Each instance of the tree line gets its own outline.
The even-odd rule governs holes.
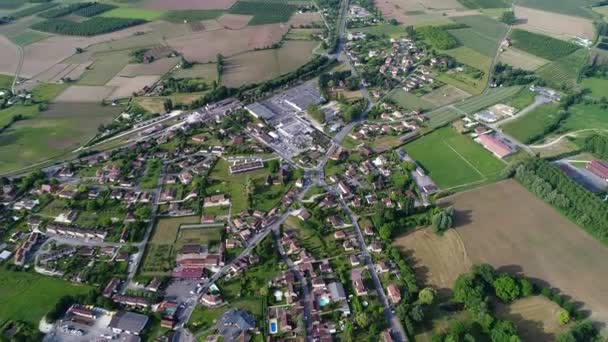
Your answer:
[[[581,144],[584,151],[588,152],[601,159],[608,160],[608,137],[597,134],[593,134],[593,135],[586,137]]]
[[[82,22],[76,22],[64,19],[51,19],[35,24],[31,28],[35,30],[66,35],[83,36],[92,36],[121,30],[133,26],[142,24],[148,21],[141,19],[109,18],[100,17],[94,17]]]

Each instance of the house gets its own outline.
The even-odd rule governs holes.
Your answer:
[[[389,284],[387,287],[387,295],[392,304],[396,305],[397,304],[401,301],[401,296],[399,288],[394,284]]]
[[[102,293],[103,296],[107,298],[111,298],[118,290],[121,283],[121,280],[118,278],[112,278],[108,283],[104,289]]]
[[[220,195],[215,195],[208,197],[207,196],[204,200],[204,207],[221,206],[225,206],[230,205],[230,199],[226,198],[224,194],[218,194]]]
[[[69,212],[65,213],[60,213],[54,220],[55,222],[60,223],[69,224],[73,223],[76,219],[78,215],[77,211],[71,210]]]
[[[113,332],[118,333],[124,333],[132,335],[139,335],[143,331],[145,327],[148,322],[148,316],[136,313],[124,311],[118,311],[112,318],[108,326]]]
[[[340,240],[345,239],[347,235],[346,234],[343,230],[339,230],[334,233],[334,237],[336,240]]]
[[[215,216],[211,215],[203,215],[201,218],[201,224],[211,224],[215,223]]]
[[[355,290],[356,295],[358,296],[367,295],[368,293],[364,283],[362,279],[359,277],[353,281],[353,286]]]
[[[358,266],[360,264],[360,260],[359,259],[356,255],[352,254],[353,255],[350,255],[349,259],[351,266]]]
[[[297,215],[297,216],[300,220],[305,221],[309,219],[311,215],[310,214],[306,209],[302,208],[303,209],[300,209]]]

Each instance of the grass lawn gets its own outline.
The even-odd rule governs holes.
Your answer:
[[[570,115],[563,123],[562,127],[566,131],[573,131],[592,128],[608,130],[608,112],[597,105],[592,105],[579,104],[569,108]]]
[[[155,159],[147,161],[147,168],[145,174],[142,178],[139,183],[140,187],[144,189],[154,189],[158,184],[160,176],[162,166],[160,160]]]
[[[179,230],[179,234],[177,242],[180,245],[194,244],[211,246],[216,245],[220,242],[223,228],[190,228],[186,229],[182,228]]]
[[[9,75],[0,74],[0,89],[8,89],[11,87],[14,77]]]
[[[196,224],[201,222],[198,216],[184,216],[186,217],[166,218],[160,218],[157,222],[152,235],[151,240],[152,243],[165,244],[172,244],[175,242],[179,228],[183,224]]]
[[[599,98],[604,97],[608,97],[608,80],[599,78],[586,78],[581,81],[581,85],[585,88],[590,89],[592,96]]]
[[[322,236],[315,231],[311,229],[305,227],[301,225],[302,221],[298,218],[294,216],[290,216],[285,223],[285,227],[293,229],[298,238],[299,243],[301,243],[303,248],[312,253],[316,257],[323,257],[326,249],[323,241]]]
[[[62,280],[56,278],[44,277],[36,274],[25,272],[14,272],[3,269],[0,269],[0,321],[9,320],[19,320],[29,322],[37,326],[39,321],[49,310],[53,308],[59,298],[65,295],[75,295],[87,293],[91,288],[87,286],[77,286]]]
[[[434,104],[423,99],[423,98],[407,92],[400,88],[396,88],[387,94],[387,97],[392,100],[399,105],[409,110],[417,110],[421,109],[423,110],[427,110],[437,107]]]
[[[520,91],[512,98],[506,104],[518,110],[521,110],[532,104],[534,101],[537,93],[531,92],[527,86]]]
[[[504,124],[501,128],[508,134],[521,142],[528,143],[532,138],[541,133],[542,133],[545,128],[553,123],[557,118],[558,107],[554,104],[545,104],[538,107],[534,110],[517,119]]]
[[[35,101],[46,102],[50,101],[56,97],[64,91],[68,86],[67,84],[44,83],[40,85],[33,89],[32,94],[35,100]]]
[[[420,163],[440,188],[446,189],[484,180],[494,176],[504,168],[505,164],[467,136],[461,135],[452,129],[447,127],[437,130],[406,145],[404,150]]]
[[[160,10],[147,9],[137,8],[131,8],[121,7],[105,12],[99,16],[106,17],[120,18],[135,19],[141,19],[151,21],[159,19],[165,15],[166,11]]]

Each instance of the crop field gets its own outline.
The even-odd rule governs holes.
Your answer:
[[[394,101],[399,105],[410,110],[416,110],[420,109],[427,110],[432,109],[438,107],[435,104],[426,100],[422,97],[406,92],[400,88],[396,88],[387,94],[388,98]]]
[[[482,54],[466,46],[459,46],[459,47],[445,51],[448,54],[456,59],[461,63],[465,64],[482,71],[484,73],[482,77],[478,79],[473,78],[467,74],[459,72],[450,74],[446,73],[441,74],[436,78],[445,83],[450,84],[467,92],[473,94],[478,94],[482,92],[486,85],[488,80],[492,59],[491,57]]]
[[[512,40],[512,46],[518,49],[548,60],[553,61],[571,54],[580,48],[580,47],[574,44],[544,35],[530,32],[519,29],[515,29],[510,32],[510,37]]]
[[[204,1],[196,0],[149,0],[142,6],[147,9],[168,10],[212,10],[229,9],[237,0],[208,0]]]
[[[288,25],[298,28],[299,27],[308,27],[313,24],[322,22],[322,15],[318,12],[306,12],[304,13],[294,13],[288,22]]]
[[[450,34],[452,34],[461,45],[470,48],[475,51],[483,55],[488,56],[493,56],[496,52],[499,43],[496,39],[491,39],[483,34],[470,28],[462,28],[464,29],[449,30]]]
[[[501,102],[502,102],[518,93],[523,88],[520,86],[511,86],[513,87],[491,88],[487,90],[487,91],[480,95],[468,98],[455,105],[457,109],[470,115],[474,114],[480,110]]]
[[[119,114],[122,108],[109,106],[103,107],[97,103],[58,103],[50,105],[46,111],[39,113],[35,106],[23,107],[34,112],[29,115],[32,119],[17,122],[0,136],[0,172],[5,172],[36,163],[67,152],[78,147],[96,134],[98,126],[109,121]],[[17,110],[21,107],[14,107],[10,110]]]
[[[106,12],[100,15],[103,17],[113,18],[136,19],[140,19],[150,21],[159,19],[165,15],[167,11],[150,9],[140,8],[133,8],[121,7]]]
[[[458,252],[467,256],[474,264],[489,263],[495,267],[511,273],[522,273],[528,277],[557,289],[564,295],[571,297],[573,302],[582,302],[583,308],[591,311],[591,319],[598,322],[608,322],[608,293],[606,288],[598,288],[596,284],[604,284],[608,279],[605,270],[605,261],[608,256],[608,249],[558,212],[528,191],[514,180],[507,180],[456,195],[442,201],[442,205],[453,206],[456,212],[455,219],[455,231],[461,238],[465,249]],[[442,260],[450,266],[453,260]],[[443,250],[439,244],[434,250]],[[571,281],[577,279],[585,281]]]
[[[53,308],[56,303],[62,296],[84,294],[88,292],[91,288],[87,286],[80,286],[55,278],[42,276],[29,272],[16,272],[5,270],[4,268],[0,270],[0,321],[11,320],[25,321],[37,326],[39,322],[45,314]]]
[[[451,128],[445,127],[437,130],[414,141],[405,145],[404,150],[419,162],[437,184],[443,190],[481,181],[494,176],[504,168],[505,164],[467,136],[459,134]]]
[[[496,316],[502,319],[506,319],[515,323],[519,335],[523,341],[556,341],[557,337],[568,330],[569,326],[564,326],[560,325],[557,318],[559,313],[563,310],[557,304],[542,296],[536,296],[519,299],[510,304],[498,303],[496,310]]]
[[[177,23],[188,22],[192,22],[206,20],[215,19],[225,12],[221,10],[176,10],[166,12],[162,17],[162,19]]]
[[[537,75],[544,79],[551,86],[560,88],[564,85],[572,89],[577,87],[577,84],[580,70],[588,58],[588,54],[587,50],[581,49],[569,55],[552,62],[537,70]]]
[[[494,56],[502,39],[505,35],[507,31],[507,26],[500,22],[489,17],[480,15],[472,16],[460,16],[452,18],[455,22],[467,25],[469,28],[450,30],[449,31],[461,44],[489,57]]]
[[[156,75],[150,75],[146,76],[142,76],[128,77],[117,76],[111,79],[106,85],[114,88],[113,92],[109,95],[109,99],[113,100],[118,99],[131,97],[134,92],[139,92],[144,88],[152,85],[159,80],[160,77]]]
[[[511,65],[518,68],[531,71],[535,71],[545,64],[549,63],[549,61],[539,57],[529,54],[517,49],[513,48],[509,48],[504,51],[500,53],[499,62],[506,64]]]
[[[248,15],[234,14],[226,13],[219,17],[217,21],[220,25],[228,29],[236,30],[241,29],[247,26],[254,16]]]
[[[519,111],[530,105],[534,102],[537,93],[531,92],[528,87],[524,87],[524,88],[506,102],[507,105],[516,109]]]
[[[444,107],[432,111],[425,114],[429,117],[429,127],[434,128],[438,127],[455,120],[463,116],[464,114],[450,107]]]
[[[93,36],[118,31],[130,27],[139,25],[145,23],[146,21],[142,19],[123,18],[103,17],[94,17],[81,22],[76,22],[65,19],[50,19],[36,24],[31,27],[32,29],[40,31],[65,35],[82,36]]]
[[[502,130],[522,143],[528,143],[536,136],[542,133],[544,129],[552,124],[557,120],[558,116],[557,114],[558,110],[557,106],[553,104],[545,104],[538,107],[525,115],[507,123],[501,126]]]
[[[192,68],[188,69],[183,69],[181,68],[176,71],[173,75],[178,78],[201,78],[207,80],[213,80],[217,79],[217,67],[215,63],[208,63],[206,64],[195,64]]]
[[[519,5],[563,14],[584,17],[588,18],[592,17],[592,12],[584,6],[591,6],[597,3],[595,0],[580,0],[576,1],[570,0],[522,0],[517,2]]]
[[[514,6],[514,11],[518,19],[520,18],[526,23],[521,26],[524,27],[535,27],[550,32],[593,39],[595,34],[593,23],[591,19],[568,15],[561,14],[519,6]]]
[[[45,33],[40,32],[31,30],[28,30],[14,37],[11,37],[11,40],[16,44],[20,46],[25,46],[36,42],[45,39],[49,37],[49,35]]]
[[[470,96],[470,94],[462,90],[450,85],[445,85],[441,87],[434,90],[429,93],[422,96],[422,100],[426,101],[437,106],[442,106],[453,103],[457,101],[461,100]]]
[[[287,22],[295,11],[298,8],[292,5],[274,2],[255,2],[239,1],[232,6],[229,12],[233,14],[252,15],[253,17],[249,23],[251,25],[259,25],[275,23]]]
[[[116,51],[118,52],[113,52],[96,55],[94,63],[85,71],[78,83],[81,85],[104,85],[108,82],[124,68],[129,62],[129,51]]]
[[[56,100],[63,103],[76,102],[88,102],[99,103],[103,100],[109,97],[115,88],[104,86],[71,85],[67,88]]]
[[[139,271],[139,273],[145,276],[160,276],[169,275],[175,264],[175,256],[177,252],[173,244],[159,244],[149,243],[146,247],[141,265]]]
[[[248,52],[226,59],[226,63],[222,76],[222,84],[231,87],[237,87],[244,84],[264,81],[292,71],[305,64],[311,59],[313,50],[317,43],[312,41],[285,41],[279,49],[272,49]]]
[[[459,2],[465,6],[465,7],[473,9],[492,8],[504,8],[508,7],[508,5],[505,1],[501,0],[459,0]]]

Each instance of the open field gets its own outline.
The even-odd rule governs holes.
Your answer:
[[[78,83],[82,85],[104,85],[108,82],[125,67],[126,67],[129,61],[129,51],[116,51],[118,52],[105,53],[102,55],[96,56],[96,58],[92,65],[84,72]]]
[[[517,18],[525,21],[525,24],[517,26],[524,28],[527,26],[535,27],[540,29],[564,34],[592,39],[594,38],[595,33],[592,20],[585,18],[560,14],[519,6],[514,6],[514,10]]]
[[[468,28],[453,30],[449,30],[450,34],[456,37],[459,43],[489,57],[494,57],[499,45],[500,44],[508,29],[506,25],[489,17],[480,15],[475,15],[471,16],[460,16],[452,18],[458,23],[467,25]]]
[[[312,25],[314,23],[318,22],[322,22],[322,15],[318,12],[307,12],[303,13],[294,13],[289,20],[288,23],[291,27],[299,27]]]
[[[432,109],[437,107],[437,105],[424,99],[424,96],[417,96],[411,93],[407,92],[400,88],[396,88],[387,94],[387,97],[399,105],[409,110],[416,110],[420,109],[427,110]]]
[[[597,3],[595,0],[580,0],[576,1],[568,0],[522,0],[517,2],[519,5],[563,14],[584,17],[590,18],[593,15],[590,9],[585,8],[585,6],[591,6]]]
[[[118,76],[128,77],[143,76],[160,76],[164,74],[173,69],[179,62],[179,58],[164,58],[155,60],[151,63],[139,64],[129,64],[122,69],[117,75]]]
[[[205,64],[195,64],[192,68],[186,69],[179,68],[173,75],[178,78],[201,78],[207,80],[213,80],[217,79],[217,67],[215,63],[209,63]]]
[[[172,244],[176,241],[178,232],[181,225],[186,224],[196,224],[200,223],[200,218],[197,216],[184,216],[186,217],[168,218],[160,218],[156,223],[150,242],[158,244]]]
[[[292,14],[296,11],[297,7],[279,2],[257,2],[239,1],[230,8],[229,12],[233,14],[247,15],[251,15],[254,17],[249,21],[249,25],[258,25],[287,22],[291,18]]]
[[[510,65],[514,66],[514,67],[526,70],[533,71],[550,62],[549,61],[539,57],[529,54],[517,49],[513,48],[509,48],[500,53],[499,62]]]
[[[19,53],[16,45],[7,38],[1,35],[0,36],[0,72],[4,74],[12,74],[14,75],[18,67]]]
[[[507,180],[453,196],[444,200],[442,204],[452,206],[456,209],[455,229],[463,241],[466,254],[473,263],[489,263],[501,270],[513,273],[522,273],[538,283],[550,286],[563,294],[571,297],[574,302],[582,302],[585,308],[591,310],[591,319],[600,322],[608,322],[608,288],[596,286],[606,282],[605,261],[608,256],[607,248],[513,180]],[[451,264],[451,260],[445,260],[446,263]]]
[[[584,78],[581,82],[582,87],[587,88],[591,90],[591,95],[597,98],[608,97],[608,80],[604,79],[596,78]]]
[[[515,29],[510,32],[510,37],[512,41],[512,46],[518,49],[542,58],[553,61],[571,54],[581,47],[569,42],[550,37],[546,35],[527,31],[520,29]]]
[[[37,31],[31,30],[27,30],[14,37],[11,37],[11,40],[16,44],[21,46],[25,46],[47,38],[51,35]]]
[[[178,233],[176,244],[181,245],[194,244],[212,246],[216,245],[221,242],[221,237],[223,228],[206,228],[181,228]]]
[[[86,286],[77,286],[65,281],[56,278],[46,277],[27,272],[14,272],[3,269],[0,272],[0,321],[11,320],[18,320],[25,321],[37,326],[41,318],[54,307],[59,298],[65,295],[70,295],[85,294],[91,289]]]
[[[202,10],[225,9],[229,9],[237,0],[209,0],[205,1],[193,0],[150,0],[145,3],[143,7],[148,9],[167,10]]]
[[[467,74],[457,72],[452,74],[444,73],[441,74],[436,78],[443,82],[454,86],[462,90],[472,94],[480,94],[485,88],[488,81],[492,60],[491,58],[465,46],[461,46],[454,49],[443,51],[453,57],[460,62],[482,71],[483,75],[479,79],[474,78]]]
[[[134,19],[141,19],[151,21],[156,20],[162,17],[165,13],[165,11],[161,10],[148,9],[140,8],[133,8],[121,7],[109,11],[104,13],[99,16],[104,17],[119,18]]]
[[[436,106],[443,106],[461,100],[470,96],[470,94],[460,89],[450,85],[445,85],[429,93],[424,95],[421,99],[430,103]]]
[[[131,97],[133,93],[141,91],[145,87],[152,85],[159,80],[160,76],[142,76],[128,77],[116,76],[110,80],[107,85],[115,88],[113,92],[110,94],[109,99],[113,100],[123,98],[127,98]]]
[[[457,109],[470,115],[474,114],[480,110],[504,101],[516,95],[522,88],[521,86],[514,86],[510,87],[492,88],[485,91],[483,94],[465,99],[454,105]]]
[[[98,103],[109,96],[114,90],[112,87],[102,86],[73,85],[68,87],[56,100],[59,102],[93,102]]]
[[[562,123],[562,128],[565,132],[591,128],[598,129],[608,129],[608,116],[606,110],[601,107],[601,105],[593,105],[577,104],[569,108],[570,116]]]
[[[226,59],[224,70],[222,74],[222,84],[231,87],[237,87],[244,84],[258,82],[271,79],[280,75],[285,74],[294,70],[308,62],[312,57],[312,52],[317,43],[313,41],[285,41],[279,49],[272,49],[249,52]]]
[[[525,341],[555,341],[558,336],[568,330],[570,326],[563,326],[558,323],[558,316],[559,312],[563,311],[557,304],[542,296],[534,296],[520,299],[510,304],[499,303],[496,308],[496,315],[497,317],[511,321],[516,324],[519,336]]]
[[[216,21],[221,25],[226,28],[235,30],[242,29],[246,27],[253,17],[252,15],[248,15],[234,14],[227,13],[220,16]]]
[[[532,111],[520,117],[501,126],[503,131],[519,141],[524,143],[528,143],[536,136],[542,133],[544,129],[556,121],[558,116],[558,107],[554,104],[545,104],[538,107]]]
[[[447,189],[485,180],[496,175],[504,168],[505,164],[494,157],[491,153],[475,142],[469,137],[458,133],[450,127],[445,127],[437,130],[414,141],[405,145],[404,150],[419,162],[441,189]]]
[[[537,70],[537,74],[547,82],[549,86],[558,87],[566,86],[572,89],[577,87],[577,83],[579,75],[579,71],[587,60],[589,51],[582,49],[546,65]]]
[[[50,105],[46,111],[39,113],[34,105],[26,108],[33,108],[32,119],[21,121],[13,125],[0,136],[0,171],[5,172],[48,159],[70,151],[78,147],[96,134],[98,126],[109,121],[119,114],[122,108],[109,106],[103,107],[97,103],[56,103]]]

